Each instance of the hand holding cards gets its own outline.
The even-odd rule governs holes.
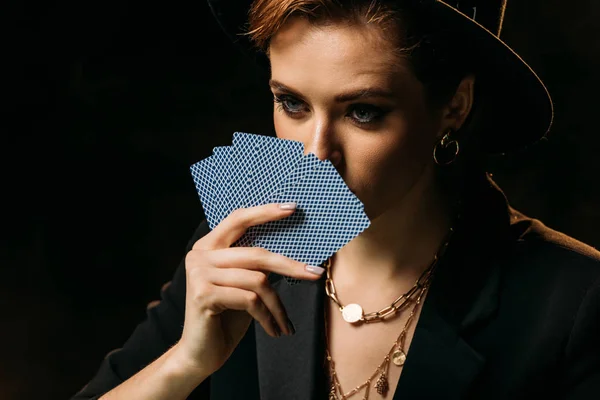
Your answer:
[[[364,211],[364,205],[350,190],[329,160],[320,161],[314,154],[304,155],[304,145],[300,142],[253,134],[237,132],[233,134],[233,145],[214,148],[212,155],[192,165],[190,169],[209,227],[213,229],[234,210],[271,203],[297,202],[296,212],[286,218],[250,228],[245,235],[236,242],[234,246],[262,247],[268,250],[311,265],[320,265],[338,250],[368,227],[370,222]],[[285,277],[289,284],[298,283],[295,279]]]

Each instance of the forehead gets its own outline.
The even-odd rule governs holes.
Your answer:
[[[358,84],[375,84],[391,86],[401,85],[412,78],[407,62],[398,56],[391,40],[384,39],[385,32],[376,27],[333,23],[315,26],[304,18],[295,17],[289,20],[271,40],[269,51],[271,66],[272,78],[286,83],[316,81],[325,77],[330,85],[347,85],[349,81]]]

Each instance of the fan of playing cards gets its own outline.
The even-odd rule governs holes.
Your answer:
[[[364,205],[350,190],[329,160],[320,161],[313,153],[304,155],[304,147],[301,142],[248,133],[235,132],[231,146],[214,147],[212,155],[189,167],[209,226],[211,230],[233,211],[239,208],[252,207],[269,203],[297,202],[296,212],[283,219],[252,227],[233,246],[263,247],[268,250],[311,265],[320,265],[338,250],[368,227],[370,222],[364,211]],[[299,283],[297,279],[286,277],[288,284]]]

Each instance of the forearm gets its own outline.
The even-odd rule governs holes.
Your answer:
[[[100,400],[138,399],[143,400],[182,399],[186,399],[196,387],[200,385],[209,375],[186,364],[179,355],[177,345],[175,345],[152,363],[112,390],[101,397]]]

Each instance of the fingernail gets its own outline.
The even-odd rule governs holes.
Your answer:
[[[317,275],[322,275],[325,270],[324,268],[316,266],[308,265],[306,265],[305,268],[307,271]]]
[[[292,210],[296,209],[296,205],[298,205],[294,202],[288,202],[284,203],[281,203],[279,204],[279,208],[285,210]]]
[[[293,324],[289,318],[288,317],[287,324],[288,330],[291,332],[290,335],[294,335],[296,331]]]
[[[272,318],[271,319],[272,326],[277,337],[280,337],[282,334],[281,330],[279,326],[276,321]]]

